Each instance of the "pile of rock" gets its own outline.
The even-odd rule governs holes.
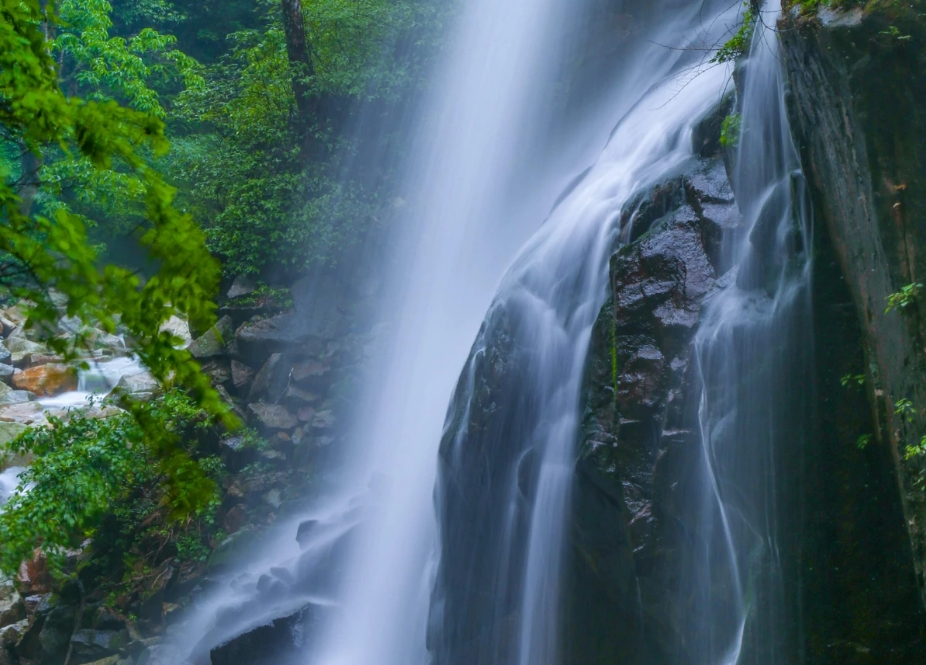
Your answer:
[[[60,338],[72,337],[80,333],[88,342],[83,358],[68,361],[52,352],[41,340],[40,332],[26,327],[26,313],[24,307],[17,305],[0,311],[0,425],[0,445],[9,442],[30,426],[39,426],[47,423],[46,408],[36,400],[77,390],[79,380],[77,364],[84,361],[101,362],[131,354],[122,338],[84,325],[77,319],[63,315],[54,334]],[[18,462],[18,460],[0,458],[0,470]]]

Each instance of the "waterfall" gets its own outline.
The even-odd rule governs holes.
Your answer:
[[[718,25],[723,6],[713,16],[700,3],[673,6],[673,18],[652,26],[632,52],[620,92],[629,105],[596,163],[559,204],[509,268],[477,338],[452,403],[441,447],[437,499],[441,538],[441,556],[432,601],[429,641],[437,665],[549,665],[570,661],[561,652],[563,555],[575,461],[580,392],[591,330],[605,300],[609,258],[619,244],[617,221],[635,194],[680,173],[693,162],[692,126],[719,104],[728,75],[725,68],[704,68],[702,51],[665,48],[664,43],[713,43],[702,25]]]
[[[729,86],[729,67],[707,65],[711,50],[724,41],[740,10],[721,0],[628,2],[620,66],[604,95],[587,95],[587,108],[567,112],[552,102],[586,6],[562,0],[471,0],[465,4],[431,91],[421,104],[402,197],[407,203],[393,221],[404,230],[384,307],[394,340],[370,375],[345,469],[331,475],[331,487],[302,514],[278,521],[208,593],[198,596],[196,613],[172,634],[181,661],[206,665],[211,648],[270,620],[292,621],[299,656],[268,650],[268,662],[338,665],[551,665],[570,662],[563,646],[563,574],[582,384],[591,331],[606,298],[609,258],[630,235],[619,233],[619,220],[640,193],[681,174],[694,163],[693,127],[718,107]],[[691,663],[733,665],[750,643],[760,662],[780,662],[782,596],[775,471],[781,423],[800,424],[800,390],[789,393],[792,363],[803,351],[790,331],[805,325],[808,232],[797,161],[784,117],[775,32],[761,21],[753,40],[742,107],[742,129],[734,183],[747,222],[725,247],[729,286],[713,299],[695,346],[702,384],[703,482],[709,489],[689,570],[700,581]]]
[[[792,569],[799,526],[799,476],[802,444],[810,429],[813,378],[811,364],[813,342],[810,303],[811,259],[811,222],[804,181],[788,123],[776,25],[780,9],[773,0],[759,13],[747,61],[741,108],[741,130],[733,177],[736,199],[745,219],[742,230],[727,243],[725,257],[730,285],[709,302],[695,345],[702,386],[699,415],[704,465],[703,483],[709,488],[698,530],[700,547],[697,557],[700,592],[693,662],[727,665],[748,662],[767,664],[793,662],[799,636],[788,632],[795,606]]]

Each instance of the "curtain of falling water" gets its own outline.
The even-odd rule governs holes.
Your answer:
[[[789,599],[791,582],[781,549],[792,547],[798,524],[794,492],[781,492],[788,479],[799,477],[801,442],[809,429],[812,382],[811,361],[813,342],[810,308],[810,266],[811,226],[800,163],[792,141],[784,105],[784,89],[775,24],[780,10],[776,0],[771,0],[760,13],[746,66],[741,115],[742,122],[733,183],[745,225],[727,249],[730,285],[710,302],[695,345],[702,383],[700,415],[707,501],[702,508],[695,574],[699,576],[700,595],[694,620],[697,643],[692,645],[693,662],[723,665],[790,663],[798,636],[789,632],[788,614],[795,607]]]
[[[631,109],[624,115],[598,162],[554,211],[509,270],[487,316],[456,391],[444,433],[437,495],[441,537],[441,558],[433,596],[429,642],[437,665],[551,665],[573,661],[561,649],[562,612],[560,588],[566,524],[574,465],[580,388],[591,328],[604,301],[609,255],[616,249],[615,223],[633,194],[675,174],[692,160],[691,131],[693,124],[719,102],[727,73],[722,67],[691,77],[680,74],[701,61],[703,53],[668,49],[659,44],[713,43],[704,27],[729,7],[693,2],[661,5],[625,63],[627,74],[621,90]],[[637,6],[637,20],[647,17]]]

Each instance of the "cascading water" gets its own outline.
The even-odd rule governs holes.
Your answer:
[[[705,501],[699,526],[699,595],[692,662],[731,665],[749,662],[766,664],[793,662],[800,635],[791,634],[795,610],[793,563],[800,511],[794,478],[799,478],[801,448],[810,427],[813,380],[811,365],[813,342],[810,303],[811,261],[811,227],[803,177],[784,108],[784,84],[775,25],[781,8],[772,0],[759,15],[747,61],[741,111],[741,130],[732,182],[745,223],[727,245],[725,259],[732,283],[709,302],[694,346],[702,384],[699,416],[704,464]]]
[[[368,406],[339,489],[307,513],[279,524],[209,599],[198,598],[198,613],[179,628],[180,659],[207,664],[211,648],[273,618],[296,622],[302,651],[295,657],[268,644],[268,662],[340,665],[549,665],[572,662],[563,642],[562,576],[583,374],[591,330],[606,296],[608,258],[620,241],[617,222],[636,194],[682,172],[693,160],[692,127],[719,103],[729,82],[727,67],[703,68],[705,48],[719,43],[738,11],[725,3],[676,0],[637,6],[625,51],[627,63],[606,103],[619,122],[595,164],[567,192],[511,265],[494,300],[490,300],[502,268],[584,157],[579,150],[555,159],[542,149],[544,122],[566,36],[582,9],[563,0],[472,0],[465,9],[435,91],[424,105],[421,136],[406,181],[408,231],[392,297],[395,342],[370,384]],[[715,299],[697,346],[704,387],[702,423],[710,499],[703,509],[701,610],[691,663],[738,663],[746,634],[761,644],[754,652],[775,655],[762,629],[776,623],[775,574],[753,575],[756,561],[775,569],[774,548],[774,480],[763,467],[754,487],[740,482],[768,453],[772,440],[750,443],[749,468],[725,460],[734,442],[781,421],[780,403],[735,435],[736,425],[762,409],[746,386],[725,394],[782,328],[782,312],[795,312],[807,268],[794,249],[807,230],[790,233],[794,156],[781,107],[781,85],[773,48],[760,53],[758,43],[774,43],[773,33],[757,31],[743,109],[743,132],[736,178],[755,251],[745,235],[732,245],[727,261],[740,267],[737,283]],[[587,114],[571,137],[585,146],[607,135],[605,112]],[[455,391],[441,438],[441,423],[452,385],[474,336],[477,340]],[[437,520],[436,530],[431,502],[438,443]],[[730,591],[715,598],[717,580]],[[292,535],[301,520],[298,545]]]
[[[567,0],[476,0],[466,3],[432,93],[424,101],[402,198],[408,202],[396,221],[407,229],[398,250],[396,285],[384,299],[385,319],[393,324],[395,343],[383,353],[387,359],[371,373],[353,449],[334,490],[307,513],[277,524],[211,594],[197,597],[197,612],[176,630],[177,659],[208,664],[210,648],[265,622],[303,612],[298,621],[307,628],[306,648],[297,660],[325,665],[410,665],[428,661],[425,638],[436,541],[432,496],[441,428],[453,387],[505,265],[555,200],[556,195],[589,159],[576,148],[543,160],[549,118],[556,105],[550,103],[571,27],[583,12]],[[601,145],[612,125],[603,114],[593,123],[559,132],[572,135],[577,145]],[[298,523],[304,523],[298,543],[294,537]],[[512,189],[521,193],[517,201],[508,196]]]
[[[490,664],[549,665],[573,660],[561,647],[563,604],[560,591],[567,517],[575,461],[580,392],[590,333],[606,295],[608,258],[616,247],[617,222],[635,194],[677,174],[693,161],[692,130],[695,123],[720,102],[727,77],[723,68],[700,71],[703,55],[696,51],[669,50],[658,43],[709,43],[718,38],[702,28],[727,9],[719,6],[713,15],[699,3],[672,6],[673,20],[651,26],[633,54],[632,62],[647,64],[626,78],[621,92],[632,102],[597,163],[561,202],[509,270],[486,319],[456,391],[442,442],[437,504],[441,529],[441,560],[433,596],[429,642],[438,665]],[[689,80],[679,72],[699,71]]]

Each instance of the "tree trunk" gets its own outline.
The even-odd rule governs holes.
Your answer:
[[[314,68],[310,46],[307,39],[301,0],[281,0],[283,20],[287,46],[287,53],[293,77],[292,85],[296,101],[298,117],[297,122],[298,131],[302,135],[304,159],[308,156],[311,139],[311,126],[316,107],[310,95],[309,81],[314,74]]]

